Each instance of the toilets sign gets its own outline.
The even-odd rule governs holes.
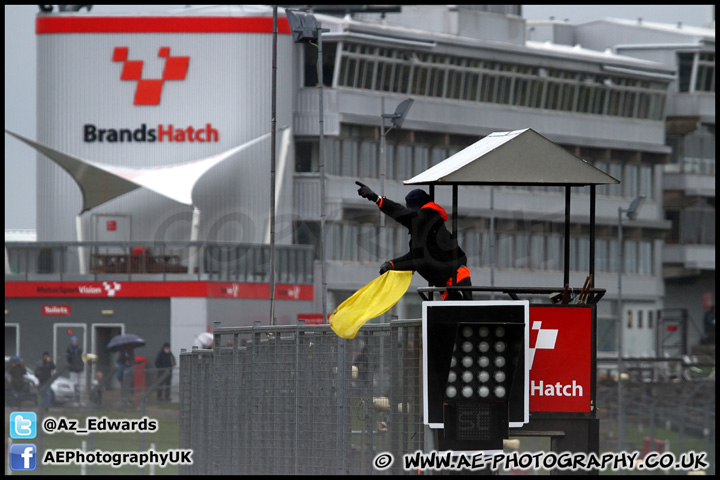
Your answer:
[[[531,412],[591,412],[593,358],[595,354],[592,331],[593,309],[589,307],[555,306],[538,307],[530,306],[530,397],[529,406]]]

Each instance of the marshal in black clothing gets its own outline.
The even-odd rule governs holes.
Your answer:
[[[406,207],[385,197],[380,197],[364,184],[355,181],[360,187],[357,194],[376,203],[382,212],[407,228],[410,236],[409,251],[403,255],[385,262],[380,269],[381,274],[388,270],[409,270],[416,271],[434,287],[455,286],[470,286],[471,282],[465,253],[445,226],[448,216],[444,209],[432,201],[427,193],[419,189],[411,191],[406,197]],[[443,298],[448,300],[471,299],[471,291],[443,292]]]

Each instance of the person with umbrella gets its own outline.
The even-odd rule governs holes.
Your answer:
[[[117,378],[121,385],[123,401],[127,401],[127,394],[132,390],[132,375],[125,375],[125,371],[135,366],[135,362],[134,348],[145,345],[145,341],[137,335],[131,334],[122,334],[112,338],[106,348],[111,351],[119,351],[117,362],[118,366]]]
[[[66,352],[66,360],[68,365],[70,380],[74,386],[75,396],[75,403],[80,406],[80,397],[84,367],[84,362],[82,356],[82,348],[78,345],[78,340],[76,336],[72,336]]]

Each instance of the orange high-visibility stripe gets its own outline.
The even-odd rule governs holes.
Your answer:
[[[456,283],[458,283],[464,279],[470,277],[470,272],[468,268],[466,267],[462,267],[457,270]]]

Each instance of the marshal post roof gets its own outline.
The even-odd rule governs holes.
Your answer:
[[[536,185],[559,186],[578,186],[608,184],[616,184],[621,182],[593,166],[588,162],[569,152],[531,129],[492,133],[416,176],[402,183],[409,185],[425,184],[440,185]]]

